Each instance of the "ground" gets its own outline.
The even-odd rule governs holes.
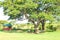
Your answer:
[[[36,34],[30,33],[10,33],[4,32],[0,32],[0,40],[60,40],[60,32],[49,32]]]

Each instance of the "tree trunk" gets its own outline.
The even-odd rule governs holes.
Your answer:
[[[44,32],[45,28],[45,20],[42,20],[41,24],[42,22],[42,32]]]
[[[44,25],[45,27],[45,23],[42,23],[42,30],[45,30]]]
[[[37,25],[34,25],[34,33],[37,33],[35,34],[39,33],[39,29]]]

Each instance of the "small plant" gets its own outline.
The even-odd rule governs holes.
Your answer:
[[[60,30],[60,25],[57,25],[57,30]]]
[[[47,27],[47,31],[51,32],[56,31],[57,28],[52,25],[51,25]]]

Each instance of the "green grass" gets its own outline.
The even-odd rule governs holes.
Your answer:
[[[0,40],[60,40],[60,32],[49,32],[36,34],[30,33],[10,33],[4,32],[0,32]]]

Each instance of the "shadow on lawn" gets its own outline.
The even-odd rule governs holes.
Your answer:
[[[0,30],[1,32],[12,33],[34,33],[34,30],[28,29],[13,29],[11,30]]]
[[[0,32],[11,33],[34,33],[34,30],[30,29],[13,29],[11,30],[0,30]],[[39,32],[41,33],[50,32],[54,32],[52,31],[47,31],[43,32]]]

